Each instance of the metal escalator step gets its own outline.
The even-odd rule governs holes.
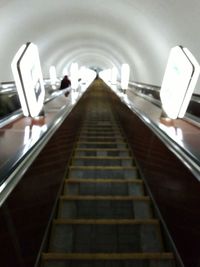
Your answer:
[[[80,133],[80,137],[87,137],[85,138],[90,137],[112,137],[114,136],[115,138],[119,138],[123,136],[121,133],[118,132],[114,133],[116,132],[107,133],[103,132],[105,133],[100,132],[96,132],[96,130],[94,133],[90,132],[85,132],[81,131]]]
[[[114,157],[114,156],[118,157],[129,156],[131,153],[132,152],[128,149],[127,148],[123,149],[110,148],[104,149],[98,148],[100,149],[90,148],[78,148],[74,150],[74,156],[106,156],[110,156]]]
[[[144,190],[142,181],[138,179],[128,179],[124,180],[120,179],[115,180],[111,179],[67,179],[65,182],[64,191],[64,195],[127,195],[140,196],[144,195]]]
[[[82,196],[79,195],[75,196],[61,196],[60,199],[63,200],[90,200],[109,200],[113,201],[117,200],[124,201],[142,201],[148,202],[150,201],[150,197],[148,196],[116,196]]]
[[[159,226],[159,220],[157,219],[56,219],[52,222],[55,224],[64,224],[72,225],[70,224],[79,225],[94,225],[92,224],[101,225],[141,225],[154,225]],[[129,232],[128,229],[127,232]]]
[[[78,140],[78,142],[98,142],[96,143],[103,142],[107,142],[105,143],[110,142],[124,142],[124,138],[120,137],[115,138],[117,137],[114,136],[110,137],[101,136],[103,137],[82,137],[80,136]]]
[[[125,219],[129,218],[140,219],[148,219],[152,218],[152,212],[150,204],[150,200],[149,197],[143,196],[61,196],[60,199],[59,211],[58,218],[65,218],[70,219],[68,218],[91,219]]]
[[[76,143],[77,148],[121,148],[119,149],[124,148],[128,148],[128,147],[127,143],[123,142],[95,142],[77,142],[77,145]]]
[[[106,121],[106,123],[102,123],[102,122],[98,120],[95,122],[82,122],[84,123],[80,126],[83,128],[97,128],[95,127],[100,128],[117,128],[122,126],[119,125],[115,122],[114,121],[112,122],[107,123]]]
[[[103,127],[99,125],[100,126],[96,125],[89,125],[83,124],[85,125],[80,125],[80,128],[84,130],[91,130],[89,131],[94,130],[97,131],[95,130],[103,131],[105,129],[112,129],[110,128],[115,129],[121,130],[122,129],[120,125],[120,124],[117,123],[115,124],[104,126]]]
[[[161,252],[163,253],[43,253],[42,255],[43,267],[101,267],[175,267],[174,258],[172,253]]]
[[[125,252],[129,253],[138,252],[163,252],[163,245],[161,240],[159,224],[157,220],[82,220],[75,220],[71,219],[67,220],[54,220],[51,237],[49,252],[54,252],[96,253],[121,253]]]
[[[112,115],[107,113],[107,114],[106,118],[105,116],[102,116],[102,114],[98,114],[98,117],[97,115],[95,116],[85,116],[85,118],[83,122],[94,122],[94,124],[97,120],[101,122],[102,123],[115,122],[117,121]]]
[[[122,134],[121,130],[112,130],[108,131],[102,130],[95,129],[97,130],[89,130],[81,129],[79,132],[80,135],[87,136],[116,136],[120,135],[118,136],[123,136],[123,132]]]
[[[71,165],[74,166],[132,166],[134,163],[134,161],[132,157],[94,157],[84,156],[86,157],[73,157],[72,160]]]
[[[143,184],[143,181],[140,179],[116,179],[118,180],[114,179],[67,179],[66,178],[65,183],[71,184],[78,183],[113,183],[111,184],[120,183],[124,184],[129,183],[134,183]]]
[[[81,131],[87,132],[86,131],[91,133],[92,132],[107,133],[105,132],[109,133],[112,132],[116,132],[120,133],[121,132],[121,128],[119,127],[111,127],[107,128],[103,127],[105,128],[99,127],[85,127],[85,126],[81,128]]]
[[[83,123],[96,123],[97,121],[102,124],[112,123],[116,121],[113,116],[109,116],[109,115],[105,118],[106,117],[102,118],[101,116],[94,116],[96,117],[92,116],[86,116],[83,121]]]
[[[97,120],[94,122],[87,121],[89,122],[84,122],[81,126],[81,127],[86,128],[93,128],[91,127],[97,128],[95,127],[101,128],[105,128],[116,127],[120,127],[116,122],[112,121],[105,122],[105,123],[101,121]]]
[[[149,197],[144,194],[144,185],[134,161],[125,135],[119,121],[114,115],[107,96],[102,88],[102,83],[97,80],[93,89],[87,92],[87,99],[85,113],[79,129],[77,142],[74,147],[73,156],[65,179],[63,194],[59,199],[57,218],[52,222],[51,235],[49,241],[48,253],[42,253],[42,267],[163,267],[175,267],[174,258],[172,253],[164,252],[160,230],[160,226],[158,220],[153,219],[152,205]]]
[[[110,166],[70,166],[69,169],[68,178],[106,178],[119,179],[123,179],[138,178],[139,176],[138,169],[135,167]]]

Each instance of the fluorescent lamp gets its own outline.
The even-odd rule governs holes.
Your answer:
[[[78,78],[79,73],[78,64],[76,63],[72,63],[70,68],[71,80],[71,86],[73,89],[77,89],[78,87],[78,80],[79,76]]]
[[[108,69],[104,70],[99,73],[99,77],[106,83],[108,84],[111,80],[111,69]]]
[[[57,80],[57,77],[56,70],[55,66],[51,66],[49,70],[50,77],[51,85],[55,85]]]
[[[42,74],[37,46],[32,43],[28,43],[22,46],[18,51],[15,56],[11,64],[13,75],[15,80],[18,93],[24,115],[27,116],[35,117],[39,115],[43,108],[43,104],[45,95],[45,91],[44,87]]]
[[[168,61],[163,80],[160,93],[161,100],[163,109],[169,118],[174,119],[178,117],[183,117],[188,105],[193,91],[199,75],[199,65],[191,54],[188,50],[184,48],[184,50],[181,46],[177,46],[171,49]],[[193,61],[194,65],[190,62]]]
[[[111,82],[112,84],[116,84],[117,82],[117,68],[115,67],[113,67],[111,73]]]
[[[121,69],[121,87],[122,89],[126,89],[128,88],[130,73],[130,68],[128,64],[122,64]]]
[[[81,66],[79,72],[79,77],[81,80],[81,84],[94,80],[96,76],[96,72],[95,71],[84,66]]]
[[[68,67],[64,67],[64,69],[62,71],[63,76],[68,75]]]

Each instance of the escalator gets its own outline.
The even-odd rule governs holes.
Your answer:
[[[100,80],[96,80],[87,93],[88,102],[78,139],[75,144],[70,163],[67,167],[62,193],[59,198],[57,211],[49,233],[47,249],[41,254],[41,267],[96,266],[96,267],[107,266],[126,267],[130,266],[145,267],[172,267],[176,266],[173,253],[167,249],[163,238],[159,220],[154,215],[151,199],[146,193],[145,187],[124,133],[109,101],[106,85]]]

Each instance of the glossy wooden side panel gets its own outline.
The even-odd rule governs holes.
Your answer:
[[[61,126],[52,137],[26,173],[22,178],[20,182],[6,201],[0,210],[0,238],[1,242],[0,257],[0,266],[9,267],[13,266],[17,267],[34,266],[35,261],[52,211],[59,190],[63,180],[65,171],[72,152],[74,143],[76,139],[84,111],[85,106],[84,97],[80,101],[78,106],[76,106]]]
[[[151,190],[172,237],[183,260],[186,267],[195,267],[200,266],[200,255],[199,251],[200,247],[200,191],[200,183],[185,166],[145,124],[132,112],[113,95],[111,96],[113,103],[113,107],[118,115],[133,151]],[[190,145],[193,141],[189,138],[194,135],[189,126],[184,126],[188,128],[188,132],[192,135],[187,135]],[[199,132],[200,134],[200,130],[196,129],[194,130]],[[186,122],[178,122],[184,124]]]

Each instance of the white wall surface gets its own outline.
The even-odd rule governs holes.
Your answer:
[[[68,67],[73,62],[77,62],[79,66],[98,67],[104,69],[116,66],[119,70],[122,63],[128,63],[131,68],[131,80],[158,85],[161,84],[170,48],[176,45],[182,45],[186,47],[195,55],[196,59],[200,62],[200,35],[199,31],[200,19],[200,0],[95,0],[0,0],[0,34],[1,38],[0,45],[0,82],[13,80],[10,65],[12,58],[20,46],[30,40],[39,46],[42,68],[44,77],[49,76],[49,68],[52,64],[56,67],[58,75],[62,75],[62,71],[64,67]],[[200,82],[198,82],[196,89],[200,94]]]

